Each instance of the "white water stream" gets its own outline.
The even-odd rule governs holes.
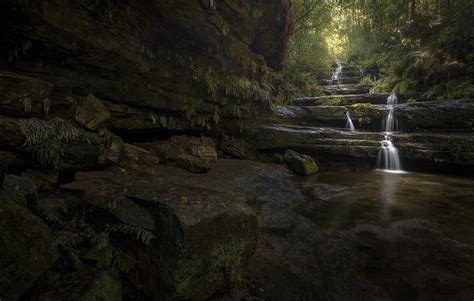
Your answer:
[[[384,130],[384,140],[381,141],[381,148],[378,154],[377,159],[377,167],[380,169],[391,172],[402,172],[401,164],[399,154],[397,148],[393,144],[391,140],[391,133],[398,130],[398,121],[394,114],[395,105],[398,103],[398,98],[396,94],[391,94],[387,99],[387,106],[389,107],[389,111],[388,116],[384,120],[382,126]]]

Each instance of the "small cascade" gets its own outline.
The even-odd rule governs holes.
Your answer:
[[[390,133],[398,130],[398,121],[396,117],[394,115],[395,106],[398,102],[398,98],[396,94],[392,93],[387,99],[387,104],[389,108],[389,112],[387,116],[383,121],[383,122],[382,126],[385,131],[386,132]]]
[[[346,112],[347,121],[346,124],[346,128],[350,130],[352,132],[356,132],[355,127],[351,119],[350,114],[349,112]]]
[[[382,126],[385,132],[384,136],[384,140],[381,141],[381,148],[378,154],[377,159],[377,168],[385,170],[392,172],[401,172],[401,166],[400,159],[397,148],[393,144],[391,140],[391,133],[398,130],[398,121],[394,114],[395,105],[398,103],[398,98],[396,94],[391,94],[387,99],[387,104],[389,108],[389,114],[383,122]]]
[[[335,81],[338,85],[341,83],[341,79],[342,75],[343,65],[341,63],[337,62],[337,66],[335,70],[333,71],[331,83]]]
[[[378,154],[377,159],[377,168],[390,171],[401,171],[401,165],[399,156],[397,148],[395,147],[390,139],[390,134],[384,135],[384,139],[381,143],[381,149]]]

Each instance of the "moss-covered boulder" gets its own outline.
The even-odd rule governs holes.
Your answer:
[[[194,185],[186,185],[168,181],[160,174],[152,176],[139,176],[118,172],[88,172],[76,174],[74,182],[62,186],[63,193],[73,193],[95,200],[95,207],[107,208],[107,203],[121,205],[115,201],[125,197],[134,202],[151,214],[156,225],[154,232],[156,239],[148,251],[136,245],[135,256],[140,259],[136,267],[136,275],[130,278],[135,279],[135,285],[154,298],[169,298],[173,300],[205,300],[217,293],[225,291],[240,281],[245,267],[256,247],[257,235],[257,220],[252,210],[231,194]],[[126,221],[122,215],[121,220]]]
[[[319,168],[315,161],[308,155],[300,154],[291,150],[285,151],[284,158],[285,162],[292,171],[297,174],[302,175],[312,175],[318,172]]]
[[[58,258],[59,254],[52,237],[50,230],[41,219],[32,214],[29,210],[7,199],[1,198],[0,204],[0,299],[5,300],[15,300],[32,287],[42,274],[50,268]]]

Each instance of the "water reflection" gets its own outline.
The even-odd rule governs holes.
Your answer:
[[[306,216],[321,226],[338,229],[348,228],[366,224],[387,225],[401,220],[418,219],[424,219],[440,228],[443,232],[451,236],[474,242],[474,179],[431,175],[412,173],[389,173],[381,171],[369,171],[365,172],[338,172],[322,173],[318,177],[306,180],[312,182],[306,184],[312,187],[311,200],[316,200],[314,211],[305,213]]]

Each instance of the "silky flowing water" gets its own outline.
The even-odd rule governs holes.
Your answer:
[[[355,132],[356,130],[352,120],[350,116],[350,113],[348,112],[346,112],[346,119],[347,117],[346,128],[348,129],[352,132]]]
[[[390,94],[387,99],[387,105],[389,109],[389,112],[386,118],[383,120],[382,127],[384,131],[384,140],[381,141],[381,148],[378,154],[377,159],[377,166],[379,169],[391,172],[402,172],[401,162],[397,148],[393,144],[391,140],[391,133],[398,130],[398,121],[394,114],[395,106],[398,102],[398,98],[396,94]]]
[[[454,240],[474,245],[474,179],[470,178],[453,177],[442,175],[434,175],[415,173],[395,174],[377,171],[361,171],[357,172],[332,172],[322,173],[310,181],[315,181],[315,196],[325,203],[315,220],[322,226],[330,228],[349,228],[364,224],[370,224],[387,226],[392,223],[405,220],[423,220],[427,222],[433,227]]]

